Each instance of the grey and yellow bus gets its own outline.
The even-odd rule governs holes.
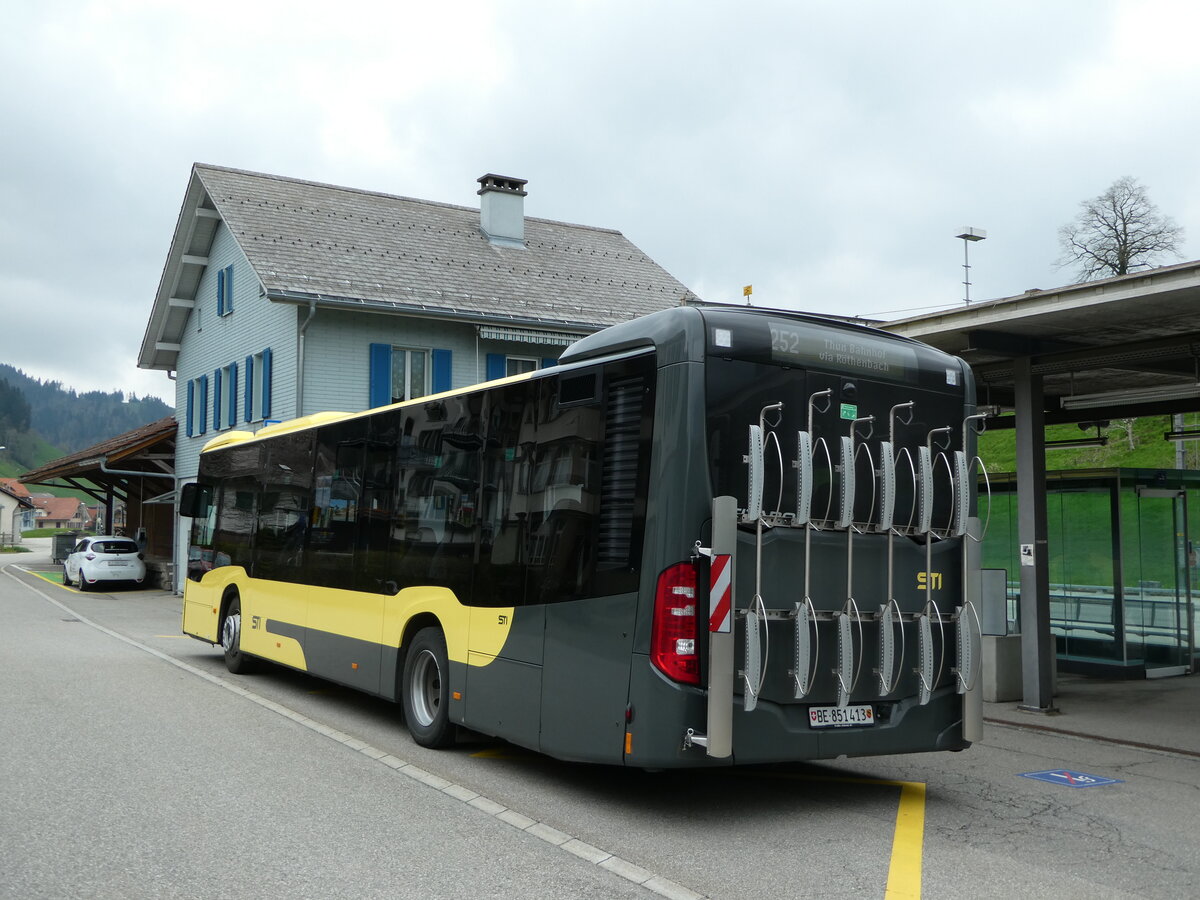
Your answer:
[[[964,748],[979,737],[976,472],[974,379],[964,362],[911,340],[825,318],[739,307],[693,306],[671,309],[596,333],[572,345],[553,368],[353,414],[323,413],[212,440],[201,455],[198,481],[184,488],[180,512],[192,519],[182,630],[220,647],[233,672],[269,661],[399,702],[414,741],[429,748],[449,745],[460,726],[563,759],[656,768],[773,762]]]

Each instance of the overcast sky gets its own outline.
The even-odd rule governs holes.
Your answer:
[[[753,284],[756,305],[885,317],[962,302],[962,225],[986,229],[989,239],[971,247],[972,299],[989,299],[1072,282],[1072,270],[1057,268],[1057,229],[1120,175],[1139,178],[1162,211],[1186,228],[1183,259],[1200,258],[1200,52],[1200,6],[1187,0],[1008,0],[990,3],[809,0],[725,3],[706,0],[504,0],[500,2],[206,2],[42,0],[8,5],[0,43],[0,361],[80,390],[119,389],[174,399],[166,374],[136,369],[137,356],[193,161],[476,206],[476,177],[490,171],[528,179],[527,214],[620,230],[705,300],[739,301],[743,284]]]

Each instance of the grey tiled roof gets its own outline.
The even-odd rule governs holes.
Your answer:
[[[271,297],[319,298],[359,307],[418,309],[427,312],[592,328],[613,324],[676,305],[695,295],[617,231],[525,217],[525,249],[494,246],[481,231],[479,209],[198,164],[194,172]]]

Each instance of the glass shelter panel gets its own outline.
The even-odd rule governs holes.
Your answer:
[[[1179,470],[1101,469],[1052,472],[1047,477],[1047,507],[1050,622],[1061,670],[1097,674],[1157,677],[1195,671],[1200,653],[1196,622],[1200,612],[1200,546],[1190,538],[1200,526],[1200,472]],[[993,496],[991,519],[982,552],[983,568],[1006,570],[1010,621],[1019,605],[1021,575],[1019,523],[1015,475],[1000,475],[992,478]]]
[[[1135,493],[1137,512],[1137,581],[1131,579],[1127,592],[1125,623],[1127,637],[1132,651],[1136,648],[1144,660],[1148,675],[1161,674],[1155,670],[1168,670],[1186,667],[1190,649],[1188,572],[1185,497],[1183,490],[1142,488]]]
[[[1053,491],[1048,498],[1051,626],[1056,637],[1059,654],[1085,661],[1100,660],[1108,662],[1121,660],[1123,655],[1119,632],[1119,598],[1115,589],[1113,549],[1112,490],[1105,487]]]
[[[1019,611],[1020,575],[1018,553],[1018,522],[1016,493],[997,491],[991,495],[991,507],[981,553],[982,568],[1004,570],[1006,586],[1005,595],[1007,633],[1020,633]]]

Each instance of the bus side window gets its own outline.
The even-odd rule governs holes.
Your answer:
[[[483,444],[481,451],[481,487],[479,505],[479,560],[476,566],[473,605],[494,607],[519,606],[525,602],[526,590],[530,462],[536,426],[532,398],[535,387],[532,382],[489,391],[484,411]]]
[[[282,436],[271,445],[266,463],[255,534],[255,577],[291,582],[301,582],[303,577],[302,555],[307,531],[311,501],[312,475],[312,440],[309,432],[299,432],[295,434]]]
[[[600,402],[563,407],[558,401],[559,377],[540,382],[536,444],[529,497],[530,503],[528,557],[531,574],[532,602],[558,602],[591,594],[596,563],[597,525],[600,491],[599,457],[604,435],[604,415]]]
[[[395,553],[394,539],[398,523],[402,521],[402,506],[394,504],[397,450],[402,413],[392,411],[371,416],[365,452],[361,493],[358,506],[358,528],[355,552],[355,581],[360,590],[393,595],[401,588],[395,570],[398,559]]]
[[[416,539],[406,558],[405,570],[408,583],[434,585],[449,588],[464,605],[471,602],[476,539],[476,513],[479,493],[480,417],[473,407],[481,404],[481,397],[451,397],[428,405],[425,410],[425,426],[417,436],[420,465],[408,482],[406,502],[410,515],[410,535],[415,530]]]
[[[346,422],[336,422],[318,429],[313,464],[313,501],[310,517],[310,527],[304,554],[304,565],[307,583],[327,587],[359,587],[356,574],[354,584],[346,584],[346,574],[354,572],[353,559],[358,521],[358,507],[363,474],[363,456],[368,426],[364,420],[350,420]]]
[[[218,504],[217,489],[210,486],[188,485],[184,488],[202,487],[204,494],[204,502],[199,502],[191,508],[193,517],[188,551],[187,576],[190,580],[199,581],[205,573],[213,568],[213,535],[216,523]],[[196,515],[203,509],[203,515]]]
[[[218,511],[213,545],[212,568],[218,568],[230,565],[251,568],[250,542],[255,516],[255,495],[258,487],[252,477],[244,476],[228,480],[221,493],[221,504]]]

